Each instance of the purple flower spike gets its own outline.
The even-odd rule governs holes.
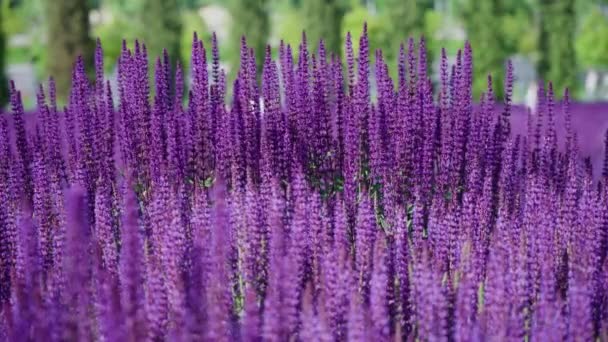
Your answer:
[[[608,152],[604,153],[602,176],[594,174],[600,146],[591,146],[589,132],[580,130],[580,104],[572,104],[568,90],[558,105],[551,82],[539,86],[537,108],[528,111],[513,104],[515,71],[511,62],[506,60],[503,99],[495,99],[494,79],[487,76],[487,87],[479,99],[473,97],[473,50],[469,41],[454,55],[443,49],[438,62],[438,80],[432,78],[425,37],[401,44],[398,56],[374,48],[373,26],[364,25],[356,52],[350,32],[345,39],[345,61],[327,51],[322,38],[314,54],[305,35],[297,48],[280,41],[276,60],[269,45],[260,57],[243,36],[232,89],[227,86],[229,75],[220,58],[217,35],[212,33],[208,47],[194,33],[188,73],[165,52],[155,62],[151,79],[147,48],[142,42],[123,43],[117,65],[116,88],[104,72],[103,50],[98,39],[91,74],[83,57],[75,61],[67,107],[59,109],[54,80],[36,90],[36,109],[26,114],[20,92],[10,83],[10,114],[0,114],[0,340],[204,341],[357,341],[608,340],[608,256]],[[187,99],[183,93],[191,77]]]
[[[369,311],[367,307],[363,302],[363,299],[358,292],[354,288],[351,295],[347,329],[348,331],[347,340],[350,341],[360,341],[358,342],[368,341],[370,332],[369,325]]]
[[[90,274],[92,266],[90,251],[91,245],[90,230],[86,194],[83,188],[73,187],[67,194],[67,220],[65,264],[64,268],[66,273],[66,304],[70,309],[68,315],[66,332],[70,339],[91,339],[93,333],[91,323],[88,317],[88,307],[90,299],[90,292],[91,283]]]
[[[125,325],[129,339],[143,339],[147,336],[148,326],[145,309],[144,283],[144,265],[142,235],[139,222],[139,205],[135,193],[129,188],[133,185],[129,181],[124,198],[124,211],[121,229],[121,236],[122,242],[119,268],[120,272],[121,292],[121,301],[125,318]]]
[[[41,262],[39,251],[37,247],[38,243],[38,236],[36,228],[27,209],[26,205],[19,219],[18,226],[18,241],[16,253],[15,276],[13,288],[13,295],[15,299],[14,315],[11,339],[15,340],[19,338],[35,338],[32,334],[39,326],[36,319],[39,304],[33,300],[42,293],[40,288]],[[9,316],[8,312],[3,315]]]
[[[162,266],[159,260],[159,257],[154,254],[148,255],[146,275],[147,273],[146,296],[147,314],[149,334],[150,340],[158,340],[163,339],[167,332],[168,320],[168,299],[166,281]]]
[[[371,280],[370,301],[370,312],[373,338],[378,341],[389,341],[391,333],[391,317],[389,314],[389,298],[390,280],[388,272],[390,254],[389,256],[385,239],[377,239],[374,251],[374,266]]]
[[[243,336],[244,340],[253,342],[258,341],[262,341],[261,332],[261,324],[260,309],[258,305],[256,295],[253,289],[249,288],[246,292],[245,301],[245,315],[243,325]]]
[[[355,234],[356,264],[356,268],[358,276],[359,290],[366,305],[369,301],[369,296],[373,259],[373,253],[377,230],[376,221],[372,207],[368,196],[364,195],[360,203],[359,207]]]
[[[19,189],[20,193],[22,191],[28,201],[31,201],[33,196],[33,189],[31,169],[31,161],[32,163],[30,148],[27,138],[24,117],[24,110],[20,92],[16,90],[14,82],[10,81],[10,100],[13,117],[15,136],[16,149],[23,179],[23,189]]]

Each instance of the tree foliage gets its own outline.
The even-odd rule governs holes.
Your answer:
[[[307,0],[302,3],[302,13],[305,24],[305,28],[308,40],[312,47],[316,49],[321,38],[324,40],[325,47],[328,52],[340,53],[342,44],[341,27],[346,8],[345,0]]]
[[[373,56],[374,50],[381,49],[385,55],[389,53],[388,49],[393,49],[398,52],[399,46],[391,46],[388,25],[386,21],[380,16],[369,16],[367,9],[361,6],[355,6],[345,15],[342,27],[342,37],[345,37],[347,33],[350,33],[353,38],[352,40],[353,50],[358,52],[359,46],[359,39],[355,38],[362,34],[364,24],[367,24],[369,44],[369,50]],[[345,51],[345,44],[342,44],[343,56]]]
[[[464,2],[461,11],[468,39],[473,47],[474,65],[474,78],[473,91],[475,98],[479,98],[480,94],[486,89],[488,75],[492,76],[496,95],[500,97],[503,95],[502,86],[504,78],[504,66],[510,52],[506,44],[506,38],[500,23],[504,15],[505,11],[502,0],[472,1],[469,0]]]
[[[538,45],[540,57],[537,67],[541,79],[548,81],[551,80],[557,93],[561,93],[565,87],[575,87],[577,70],[575,46],[576,15],[575,6],[575,0],[539,0],[540,23],[539,28],[539,41]]]
[[[245,36],[247,40],[248,46],[254,47],[258,70],[261,70],[264,61],[265,49],[270,31],[270,24],[268,12],[268,0],[232,0],[230,8],[233,24],[231,30],[233,37],[233,45],[234,51],[239,51],[241,37]],[[238,56],[238,52],[233,55]],[[232,62],[237,64],[237,61]]]
[[[192,46],[193,33],[196,32],[198,36],[205,44],[209,44],[211,41],[211,34],[202,17],[197,12],[183,11],[182,16],[182,29],[180,49],[181,49],[182,64],[184,68],[190,68],[190,60],[189,58]]]
[[[409,37],[417,39],[424,34],[427,41],[433,37],[425,31],[426,23],[426,14],[433,9],[433,0],[413,0],[409,1],[397,0],[385,0],[383,3],[383,10],[386,22],[386,28],[388,29],[387,36],[389,39],[391,49],[385,49],[385,56],[388,61],[395,62],[397,58],[400,44],[406,43]],[[432,50],[427,51],[432,54],[427,56],[429,61],[433,61]]]
[[[78,55],[82,55],[84,59],[88,64],[92,63],[92,57],[94,45],[92,40],[89,35],[90,26],[88,1],[84,0],[63,0],[61,1],[48,1],[46,10],[48,30],[47,42],[48,40],[47,51],[48,55],[47,64],[48,73],[54,77],[56,81],[58,96],[63,97],[67,96],[69,91],[73,64]]]
[[[584,19],[582,23],[580,32],[576,42],[577,59],[583,67],[599,68],[608,68],[608,15],[604,13],[596,6]]]
[[[384,0],[384,9],[387,18],[390,23],[392,38],[398,47],[400,42],[406,41],[408,37],[420,35],[424,33],[425,21],[425,13],[433,8],[433,0],[415,0],[411,1],[393,0]]]
[[[155,58],[162,55],[163,49],[167,49],[174,67],[177,61],[181,61],[181,40],[182,26],[181,5],[179,0],[144,0],[140,9],[141,35],[151,57]]]

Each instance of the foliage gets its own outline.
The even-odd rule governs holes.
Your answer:
[[[407,39],[411,37],[417,40],[420,36],[424,35],[426,40],[433,40],[434,35],[429,33],[426,29],[427,20],[427,13],[433,9],[433,1],[429,0],[414,0],[410,1],[394,0],[386,0],[383,2],[384,10],[384,16],[383,20],[386,20],[387,36],[389,37],[391,49],[387,51],[388,55],[384,56],[395,65],[398,57],[399,46],[403,43],[407,45]],[[433,57],[429,55],[429,61],[434,61]],[[431,52],[435,50],[429,49]]]
[[[131,47],[135,39],[141,38],[139,28],[131,24],[129,18],[119,13],[114,13],[113,20],[96,27],[95,27],[93,35],[99,37],[104,47],[104,51],[105,67],[106,71],[113,71],[121,51],[120,43],[123,38]],[[209,41],[210,37],[207,27],[198,13],[190,11],[184,10],[181,14],[182,29],[180,35],[180,55],[182,58],[183,69],[187,71],[189,67],[190,58],[183,58],[190,55],[193,33],[196,32],[204,41]]]
[[[608,18],[606,14],[601,11],[599,7],[594,7],[592,11],[583,20],[580,31],[577,36],[576,43],[576,49],[578,61],[582,66],[592,68],[608,69],[608,38]]]
[[[190,59],[188,58],[192,47],[193,33],[196,32],[199,38],[208,43],[211,39],[211,34],[201,16],[197,12],[187,11],[182,11],[182,23],[183,27],[180,46],[181,50],[182,62],[184,70],[189,70],[190,66]]]
[[[444,25],[446,18],[442,12],[433,10],[431,2],[426,0],[407,1],[388,0],[378,4],[379,10],[379,15],[370,16],[367,10],[361,6],[355,6],[348,14],[348,22],[342,32],[350,31],[355,36],[360,33],[361,24],[367,21],[371,39],[371,48],[376,49],[382,49],[384,58],[388,65],[390,73],[394,78],[397,74],[397,60],[401,43],[407,46],[408,39],[412,38],[417,41],[424,36],[426,43],[430,69],[434,60],[434,52],[439,51],[442,46],[448,45],[448,51],[455,51],[457,46],[462,46],[462,41],[449,41],[436,39],[437,34]],[[359,46],[357,42],[353,41],[355,47]],[[418,13],[412,16],[411,11]]]
[[[0,1],[1,10],[4,12],[2,24],[7,38],[18,34],[23,35],[30,41],[30,45],[26,47],[13,47],[9,46],[7,54],[7,60],[8,64],[19,63],[33,63],[37,76],[42,76],[47,74],[47,54],[45,48],[46,37],[44,12],[44,3],[40,0],[31,0],[23,2],[17,2],[13,4],[9,1]]]
[[[102,0],[87,0],[88,2],[88,7],[91,9],[98,9],[102,6],[101,5]]]
[[[377,49],[384,49],[383,51],[388,50],[388,48],[398,51],[398,46],[391,46],[388,26],[389,24],[380,15],[370,16],[366,8],[359,6],[355,6],[345,15],[342,27],[342,36],[344,37],[349,32],[353,38],[352,39],[353,50],[356,51],[359,49],[359,40],[355,38],[360,36],[362,33],[364,23],[366,23],[370,39],[369,48],[372,53]],[[343,48],[342,55],[346,56],[345,46],[343,43],[342,50]]]
[[[111,13],[121,14],[129,18],[136,18],[137,15],[143,4],[144,0],[103,0],[103,6],[108,8],[113,12]],[[131,24],[137,24],[136,22]]]
[[[302,3],[301,15],[304,21],[304,26],[306,31],[308,42],[315,52],[319,44],[320,39],[323,38],[327,53],[340,53],[342,48],[342,37],[341,32],[342,20],[346,10],[346,0],[308,0]]]
[[[261,70],[263,65],[266,48],[270,32],[270,21],[268,7],[268,0],[230,0],[229,5],[232,16],[232,25],[231,29],[232,39],[232,55],[236,57],[239,54],[235,51],[240,51],[241,44],[240,43],[243,36],[247,39],[248,45],[254,50],[256,59],[257,70]],[[236,59],[233,63],[237,63]],[[238,69],[238,66],[233,69]]]
[[[305,28],[304,26],[299,24],[302,15],[301,15],[300,11],[292,7],[286,7],[279,10],[276,17],[276,22],[273,24],[275,35],[281,37],[285,44],[289,44],[293,47],[296,47],[302,36],[302,33]],[[297,55],[297,49],[293,52]]]
[[[506,49],[511,53],[516,53],[531,57],[534,57],[537,51],[538,28],[530,24],[534,19],[534,10],[533,6],[523,1],[518,7],[510,3],[502,17],[498,22],[504,35]]]
[[[105,63],[104,65],[106,72],[110,72],[114,70],[119,57],[121,53],[121,46],[120,42],[124,39],[130,44],[138,37],[136,29],[125,16],[118,14],[113,17],[113,20],[107,22],[94,28],[93,36],[98,37],[104,47],[103,51]]]
[[[9,1],[0,1],[0,11],[3,12],[2,25],[6,35],[10,36],[16,33],[20,33],[24,32],[27,28],[27,22],[23,16],[23,11],[21,7],[11,6]]]
[[[576,21],[575,0],[539,0],[540,26],[539,43],[538,47],[540,56],[537,67],[541,79],[546,80],[552,80],[554,86],[557,91],[561,91],[567,87],[571,88],[574,91],[577,85],[576,80],[578,70],[576,62],[575,39]]]
[[[84,60],[87,64],[92,64],[93,56],[94,43],[89,34],[90,27],[89,20],[89,10],[86,0],[66,0],[62,1],[52,2],[47,3],[46,9],[47,21],[47,43],[46,50],[48,54],[47,63],[47,72],[55,77],[57,88],[57,93],[59,97],[64,98],[67,96],[71,81],[71,71],[75,58],[80,55],[83,56]]]
[[[445,48],[447,52],[455,55],[458,49],[462,47],[462,41],[454,39],[446,39],[442,37],[438,37],[438,33],[444,28],[447,18],[446,14],[435,10],[426,10],[424,13],[424,24],[422,34],[425,40],[429,55],[427,57],[429,60],[429,72],[433,66],[433,63],[439,62],[436,52],[442,50],[440,49]]]
[[[180,0],[180,2],[185,9],[194,10],[196,10],[212,1],[208,0]]]
[[[473,48],[475,55],[475,66],[474,64],[475,76],[473,82],[473,90],[474,98],[478,99],[481,94],[486,88],[488,75],[492,76],[496,94],[500,97],[503,93],[503,81],[504,67],[508,57],[514,52],[513,48],[508,45],[508,41],[503,28],[503,24],[506,13],[505,3],[509,1],[501,0],[491,0],[485,1],[463,0],[461,3],[460,12],[463,19],[467,34],[467,38],[470,42]]]
[[[162,56],[163,49],[166,49],[171,60],[171,63],[174,69],[177,61],[181,61],[183,56],[181,56],[182,18],[181,6],[179,0],[143,0],[142,5],[138,12],[141,29],[140,35],[147,48],[149,54],[153,61]]]

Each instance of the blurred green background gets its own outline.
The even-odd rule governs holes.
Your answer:
[[[487,74],[491,74],[496,84],[501,84],[505,61],[510,58],[514,63],[516,74],[515,102],[534,104],[537,82],[541,79],[552,80],[560,93],[567,85],[578,101],[608,101],[608,0],[216,0],[0,0],[0,107],[7,103],[6,79],[14,79],[28,107],[34,106],[36,85],[52,75],[56,78],[60,97],[68,95],[72,64],[77,55],[82,55],[91,66],[96,37],[100,38],[104,48],[105,68],[110,80],[115,78],[117,58],[124,38],[131,47],[136,38],[145,42],[150,56],[158,56],[166,47],[174,62],[179,61],[185,68],[189,68],[190,46],[194,30],[203,39],[210,54],[211,31],[217,33],[223,66],[232,76],[238,65],[240,36],[245,33],[261,64],[265,45],[270,44],[276,51],[281,39],[295,47],[301,40],[302,30],[306,30],[309,46],[315,49],[321,36],[330,52],[343,55],[345,34],[351,31],[356,49],[364,21],[368,23],[371,49],[381,48],[395,73],[399,47],[409,37],[426,36],[433,75],[436,79],[441,46],[445,47],[452,64],[458,51],[468,39],[473,46],[475,75],[474,91],[476,96],[485,88]]]

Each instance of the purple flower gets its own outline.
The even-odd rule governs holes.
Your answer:
[[[104,73],[103,52],[99,40],[95,51],[94,80],[88,78],[83,57],[76,60],[68,106],[58,110],[54,80],[36,93],[37,110],[26,115],[19,91],[11,84],[11,114],[0,117],[0,340],[172,340],[248,341],[537,340],[600,340],[606,338],[608,297],[606,248],[608,160],[601,177],[593,176],[593,166],[577,136],[584,136],[567,91],[559,111],[551,83],[539,86],[539,104],[533,113],[513,105],[513,64],[506,62],[505,99],[498,105],[491,76],[485,92],[474,105],[472,44],[466,43],[451,66],[447,50],[441,51],[437,89],[431,81],[424,38],[400,46],[395,80],[391,76],[387,51],[374,50],[375,61],[369,60],[373,39],[364,25],[356,56],[351,35],[346,36],[345,64],[335,55],[327,56],[323,40],[312,54],[304,33],[297,52],[281,41],[276,61],[269,46],[262,64],[243,36],[232,89],[227,89],[228,72],[222,69],[216,34],[212,34],[209,63],[203,42],[193,35],[190,86],[187,103],[182,103],[186,77],[178,63],[174,71],[166,51],[155,63],[151,84],[146,46],[136,41],[130,50],[124,41],[118,62],[117,89],[113,89]]]
[[[356,268],[359,290],[366,305],[369,301],[369,296],[370,286],[373,264],[374,243],[377,238],[377,228],[375,216],[368,196],[364,194],[359,206],[355,235],[355,241]]]
[[[133,185],[128,181],[124,200],[124,210],[121,228],[121,239],[120,262],[119,266],[121,290],[121,301],[124,314],[127,333],[130,339],[139,339],[147,337],[148,324],[144,305],[145,299],[144,286],[145,282],[144,269],[144,263],[142,233],[139,222],[139,205],[134,192],[129,188]]]

